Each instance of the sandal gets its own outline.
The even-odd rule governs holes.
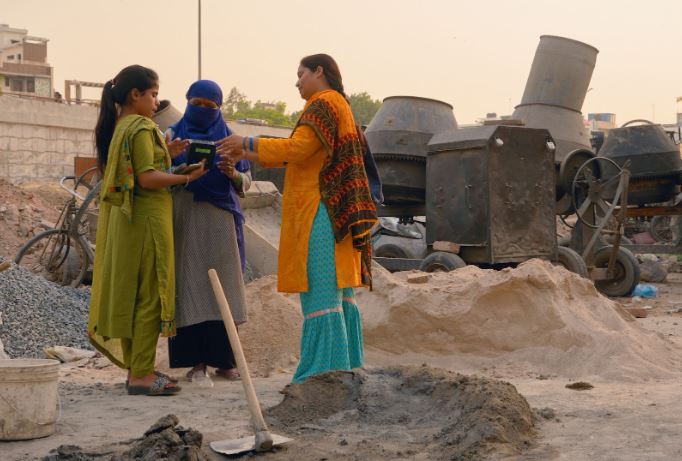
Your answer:
[[[178,379],[159,371],[154,371],[154,374],[159,377],[163,377],[167,379],[171,383],[176,384],[180,381]],[[126,378],[124,386],[126,391],[129,385],[129,380],[127,379]]]
[[[127,391],[129,395],[163,396],[176,394],[181,391],[181,387],[175,385],[166,377],[157,375],[157,377],[153,383],[149,386],[135,385],[128,385]]]
[[[230,381],[239,380],[241,377],[239,372],[237,368],[233,368],[229,369],[216,369],[214,375],[217,377],[223,378]]]
[[[159,371],[154,371],[154,374],[160,377],[163,377],[169,380],[171,383],[176,384],[179,382],[178,378],[173,377],[169,375]]]

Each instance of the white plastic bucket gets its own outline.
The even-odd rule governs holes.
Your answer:
[[[9,359],[0,361],[0,440],[22,440],[38,438],[48,436],[54,433],[57,416],[59,365],[60,361],[47,359]]]

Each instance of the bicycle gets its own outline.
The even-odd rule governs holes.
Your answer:
[[[34,273],[42,276],[51,281],[66,286],[77,287],[82,283],[94,263],[94,244],[88,240],[89,226],[86,216],[98,194],[101,186],[101,181],[92,182],[97,178],[95,171],[98,167],[92,167],[79,176],[65,176],[60,181],[60,186],[72,195],[65,203],[54,227],[39,233],[26,242],[19,250],[14,260],[15,264],[22,266]],[[65,183],[73,180],[73,187],[69,188]],[[86,191],[85,195],[81,195],[80,189]]]

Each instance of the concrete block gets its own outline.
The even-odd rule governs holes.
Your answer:
[[[93,124],[92,130],[78,130],[77,133],[77,139],[80,141],[86,141],[92,143],[94,142],[94,130],[95,126]]]
[[[18,148],[17,150],[29,151],[33,150],[33,139],[31,138],[19,138],[18,141]]]
[[[39,138],[33,138],[32,141],[32,150],[36,152],[46,152],[47,150],[47,143],[45,139]]]
[[[245,193],[245,197],[240,198],[240,203],[243,209],[253,209],[271,206],[276,202],[280,194],[276,187],[273,183],[265,181],[255,181],[251,183],[251,188]]]
[[[10,139],[8,136],[3,136],[1,133],[0,135],[0,151],[8,150],[9,149]]]
[[[47,131],[48,133],[47,138],[51,141],[55,141],[59,139],[61,135],[61,130],[57,128],[53,127],[47,127]]]
[[[24,125],[22,131],[22,136],[26,138],[35,138],[48,139],[48,127],[37,125]]]
[[[63,139],[56,139],[53,143],[54,148],[53,149],[55,152],[64,154],[65,150],[65,143]]]
[[[258,273],[264,275],[277,274],[278,249],[254,229],[247,222],[244,226],[244,236],[246,249],[246,253],[249,264],[253,266]]]
[[[68,139],[64,140],[64,148],[63,152],[66,153],[77,153],[77,147],[76,143],[72,140],[71,139]]]
[[[16,151],[10,150],[6,155],[7,163],[12,164],[20,164],[29,165],[39,163],[31,151]]]
[[[8,133],[7,133],[10,137],[14,137],[19,138],[23,137],[23,126],[19,124],[13,123],[7,124],[8,128]]]
[[[8,177],[13,180],[19,180],[23,178],[29,178],[36,177],[36,165],[16,164],[9,164],[8,167]]]
[[[94,151],[94,144],[93,140],[80,140],[82,141],[78,141],[77,154],[81,155],[82,156],[89,156],[93,155]]]
[[[68,166],[73,167],[74,163],[75,154],[51,154],[51,164],[55,165],[64,166]]]
[[[40,164],[38,165],[34,165],[34,173],[36,178],[53,178],[57,179],[62,177],[63,167],[44,164]]]
[[[9,165],[0,163],[0,178],[7,179],[9,179]]]

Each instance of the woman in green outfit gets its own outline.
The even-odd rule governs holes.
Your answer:
[[[169,186],[185,185],[204,174],[203,166],[184,175],[170,174],[171,153],[180,154],[187,146],[186,140],[166,144],[163,136],[151,118],[158,106],[158,76],[153,70],[137,65],[125,68],[104,86],[95,134],[99,165],[103,175],[100,197],[100,205],[88,331],[91,343],[117,365],[128,370],[128,394],[165,395],[177,393],[180,388],[173,379],[154,370],[156,347],[159,334],[170,337],[175,334],[175,296],[172,221],[172,204]]]

